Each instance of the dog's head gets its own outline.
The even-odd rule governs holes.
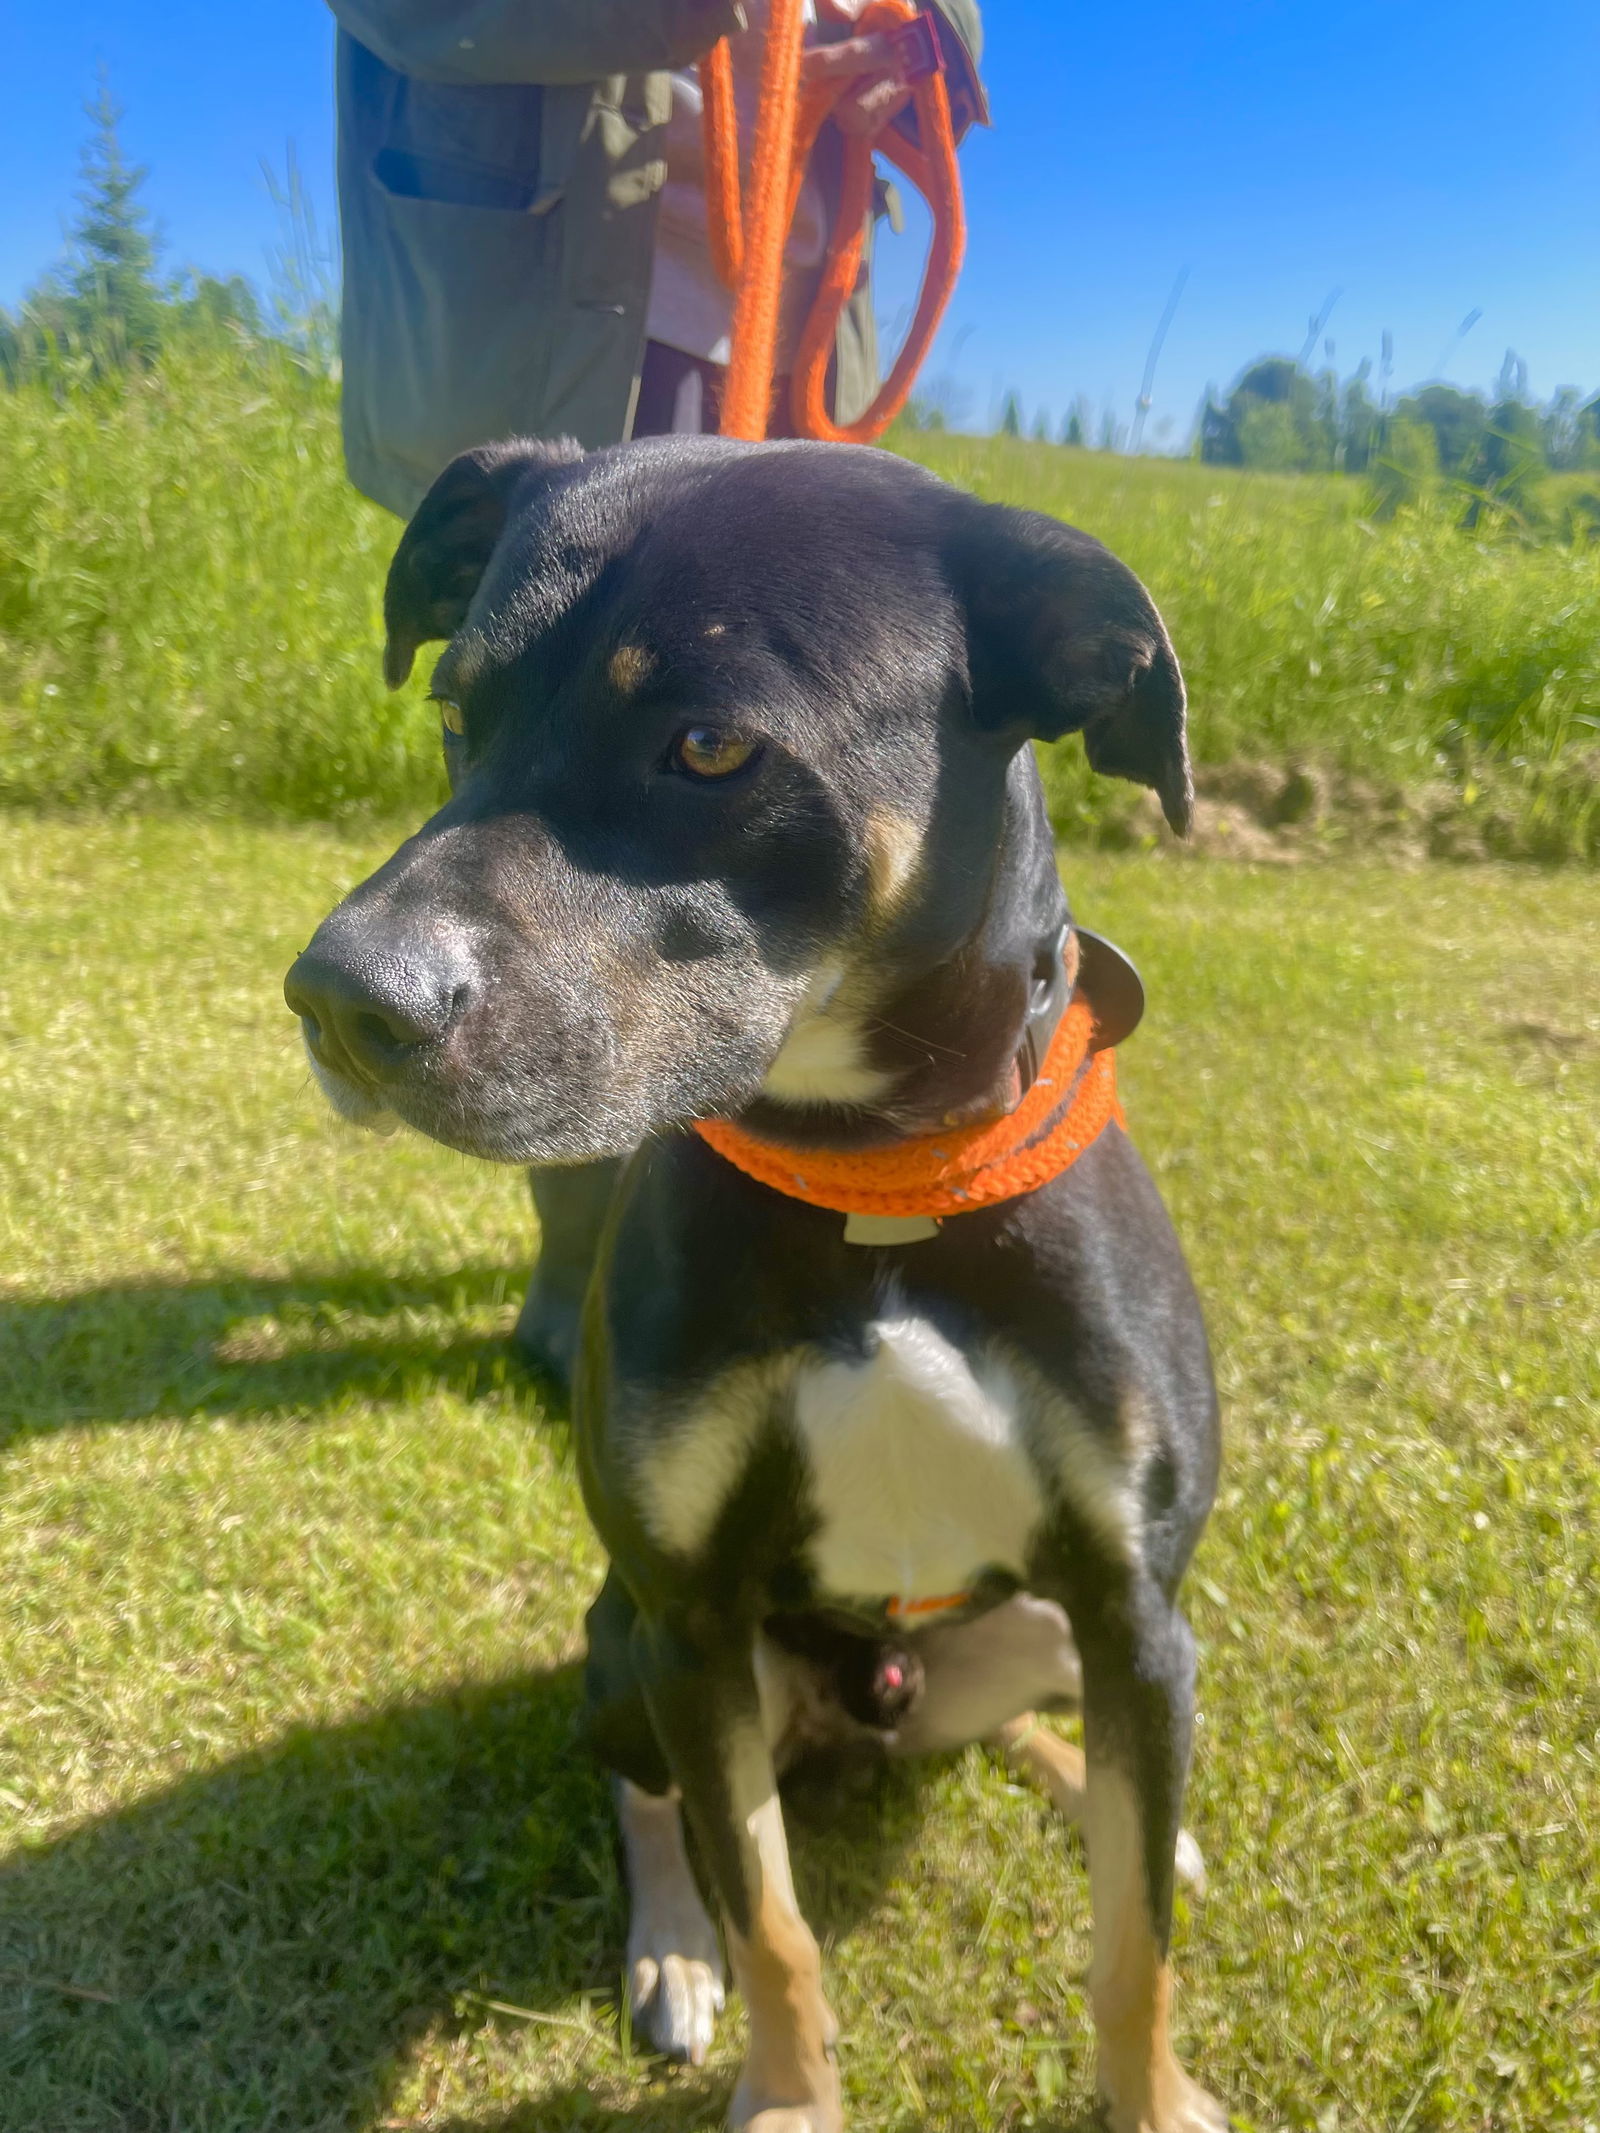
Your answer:
[[[398,686],[424,641],[449,639],[434,675],[452,798],[323,922],[285,987],[324,1087],[339,1111],[376,1124],[389,1115],[470,1154],[543,1165],[626,1152],[648,1132],[769,1102],[894,1110],[929,1055],[894,1007],[920,973],[967,964],[960,987],[1012,1043],[1026,1006],[1031,939],[1060,904],[1025,741],[1080,731],[1095,767],[1154,787],[1174,828],[1186,827],[1191,803],[1181,676],[1158,615],[1138,581],[1097,542],[1044,516],[979,503],[890,455],[865,449],[673,439],[597,451],[519,441],[463,455],[441,475],[403,536],[387,581],[385,676]],[[978,1097],[990,1062],[955,1068],[957,1104]]]

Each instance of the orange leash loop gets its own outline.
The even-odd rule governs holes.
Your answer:
[[[795,426],[803,435],[835,442],[871,443],[902,411],[954,291],[964,255],[966,236],[957,156],[947,87],[942,72],[934,71],[912,91],[919,136],[915,144],[891,126],[878,136],[876,147],[926,199],[932,215],[930,247],[912,324],[888,375],[865,412],[851,423],[834,423],[827,406],[826,380],[839,321],[856,285],[871,215],[874,143],[847,136],[840,203],[816,300],[801,332],[792,382]],[[914,18],[917,10],[904,0],[878,0],[860,19],[863,31]]]
[[[942,72],[936,67],[912,88],[918,143],[889,128],[873,143],[857,135],[845,137],[840,196],[816,297],[800,334],[792,383],[794,422],[801,435],[837,442],[871,443],[902,410],[956,284],[965,247],[965,226],[949,97]],[[724,38],[700,63],[710,240],[718,272],[734,293],[731,351],[722,404],[722,434],[756,441],[765,436],[771,413],[785,250],[810,155],[823,122],[856,84],[849,78],[805,81],[802,66],[804,0],[770,0],[747,208],[741,202],[738,125],[730,47]],[[926,198],[934,228],[913,323],[888,376],[866,411],[852,423],[835,424],[826,405],[826,378],[838,325],[858,278],[872,206],[874,144]],[[919,16],[913,0],[874,0],[854,24],[855,35],[903,29]]]
[[[1090,1054],[1094,1011],[1080,998],[1068,1005],[1035,1083],[1016,1110],[995,1123],[926,1136],[882,1148],[843,1152],[796,1148],[759,1139],[729,1120],[703,1120],[694,1129],[715,1151],[750,1176],[787,1196],[840,1213],[941,1217],[961,1214],[1030,1192],[1069,1169],[1112,1120],[1122,1123],[1112,1049]]]
[[[743,240],[737,120],[730,42],[724,37],[698,62],[702,99],[702,138],[707,197],[709,242],[717,275],[730,291],[736,288],[743,271]]]

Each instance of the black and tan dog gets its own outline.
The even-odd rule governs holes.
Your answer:
[[[568,1164],[632,1151],[589,1298],[575,1404],[586,1500],[613,1567],[590,1619],[591,1731],[615,1773],[634,1905],[629,1947],[635,2022],[666,2051],[702,2058],[723,1992],[720,1948],[685,1859],[681,1810],[696,1836],[749,2014],[750,2049],[730,2120],[751,2133],[835,2133],[843,2114],[817,1946],[794,1900],[776,1776],[798,1746],[866,1738],[904,1755],[996,1738],[1085,1829],[1092,1896],[1099,2080],[1118,2133],[1201,2133],[1225,2115],[1178,2067],[1167,2036],[1173,1873],[1199,1870],[1179,1817],[1191,1736],[1192,1645],[1175,1593],[1214,1493],[1218,1427],[1206,1339],[1183,1259],[1153,1184],[1115,1119],[1046,1183],[954,1217],[873,1229],[755,1180],[686,1126],[733,1119],[752,1145],[872,1153],[1014,1113],[1076,981],[1113,1035],[1115,965],[1071,932],[1028,740],[1079,731],[1096,768],[1152,786],[1180,829],[1191,808],[1181,679],[1159,617],[1137,580],[1096,542],[1045,517],[979,503],[893,457],[864,449],[673,440],[597,452],[517,442],[464,456],[443,474],[402,539],[387,585],[388,677],[398,683],[425,639],[450,639],[436,673],[452,799],[323,923],[286,986],[322,1082],[347,1117],[399,1119],[458,1150],[514,1164]],[[1027,1715],[1081,1700],[1082,1756]]]

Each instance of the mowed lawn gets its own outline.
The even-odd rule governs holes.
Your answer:
[[[680,2076],[631,2051],[616,2009],[624,1919],[604,1788],[573,1742],[580,1615],[597,1582],[560,1406],[511,1367],[502,1348],[532,1244],[522,1182],[407,1139],[357,1139],[323,1115],[278,988],[319,913],[393,841],[299,830],[9,817],[0,826],[0,1435],[0,1817],[0,2126],[8,2133],[286,2133],[415,2126],[478,2133],[714,2126],[742,2038],[732,2014],[711,2067]],[[1600,2125],[1600,1458],[1600,1012],[1592,873],[1344,867],[1277,871],[1068,854],[1076,908],[1140,961],[1153,1009],[1122,1058],[1129,1118],[1172,1203],[1208,1304],[1229,1428],[1224,1490],[1188,1590],[1202,1649],[1200,1740],[1189,1811],[1213,1884],[1177,1923],[1181,2046],[1246,2127],[1413,2133]],[[1087,1882],[1074,1840],[977,1750],[796,1830],[802,1899],[824,1935],[855,2127],[1078,2128],[1088,2112]]]

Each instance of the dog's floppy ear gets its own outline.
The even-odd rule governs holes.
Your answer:
[[[513,494],[525,482],[583,458],[582,448],[573,440],[512,439],[461,454],[438,476],[406,528],[389,569],[384,598],[386,641],[383,666],[386,685],[397,689],[409,676],[417,649],[425,642],[451,636],[461,624],[507,520]]]
[[[953,574],[967,614],[973,711],[979,723],[999,733],[1050,740],[1081,730],[1089,763],[1097,770],[1152,787],[1173,830],[1186,834],[1192,817],[1193,787],[1186,742],[1184,686],[1177,660],[1156,608],[1138,579],[1097,540],[1042,513],[962,500],[953,541]]]

